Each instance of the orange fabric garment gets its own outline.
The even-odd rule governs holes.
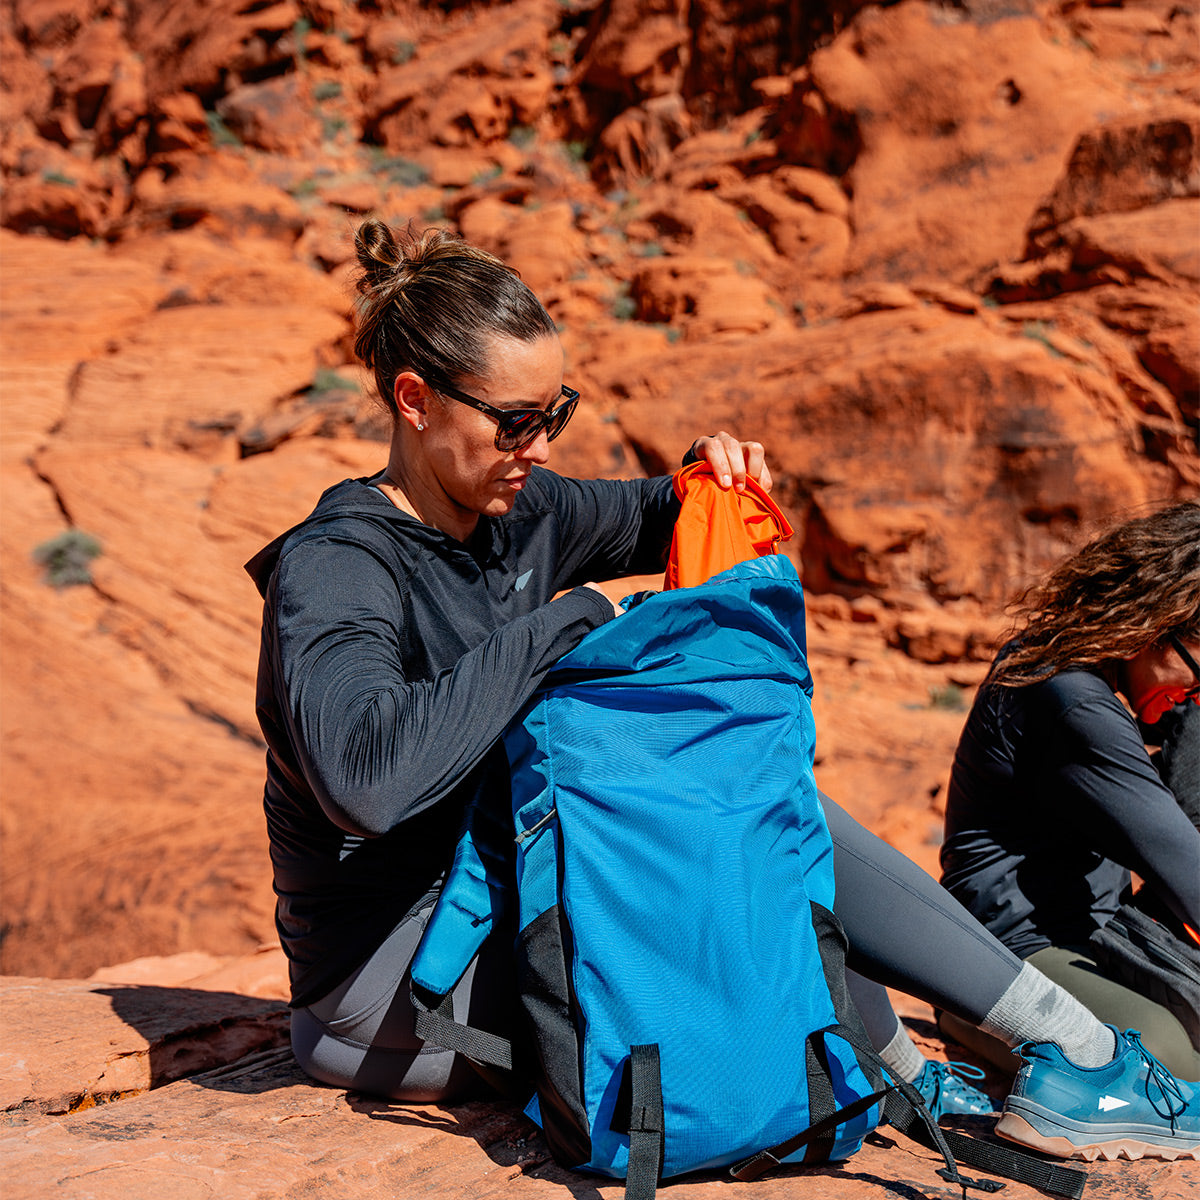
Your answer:
[[[792,535],[793,529],[781,511],[758,484],[748,478],[743,492],[720,488],[707,463],[696,463],[675,472],[674,488],[683,505],[676,523],[664,578],[664,590],[699,585],[712,576],[743,561],[776,552],[778,545]]]

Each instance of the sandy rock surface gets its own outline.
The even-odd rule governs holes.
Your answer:
[[[83,982],[11,978],[0,984],[0,1013],[7,1035],[0,1061],[0,1180],[6,1200],[157,1200],[167,1194],[203,1200],[289,1200],[303,1196],[367,1200],[423,1195],[467,1198],[572,1196],[580,1200],[619,1200],[624,1184],[563,1170],[551,1158],[539,1131],[512,1102],[476,1100],[449,1107],[397,1105],[314,1083],[299,1072],[287,1046],[283,992],[286,974],[277,949],[240,959],[188,954],[119,964]],[[846,1164],[780,1170],[752,1183],[733,1184],[719,1172],[702,1173],[671,1184],[670,1195],[686,1200],[725,1196],[731,1187],[748,1200],[854,1200],[882,1194],[948,1200],[962,1193],[936,1176],[941,1158],[905,1136],[885,1126]],[[1097,1200],[1120,1200],[1134,1194],[1182,1200],[1191,1196],[1196,1164],[1148,1162],[1088,1165],[1086,1195]],[[936,1058],[943,1055],[926,1007],[895,997],[921,1047]],[[972,1137],[989,1138],[991,1118],[963,1118],[955,1126]],[[1013,1200],[1033,1200],[1044,1193],[1009,1181],[1003,1194]],[[1003,1082],[991,1072],[985,1086],[999,1098]]]

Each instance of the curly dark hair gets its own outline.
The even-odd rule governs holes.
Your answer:
[[[1058,565],[1045,579],[1029,588],[1014,601],[1013,648],[993,666],[990,682],[1015,687],[1044,680],[1069,667],[1103,665],[1132,657],[1148,647],[1164,644],[1172,635],[1187,640],[1200,639],[1200,502],[1184,501],[1111,528]]]

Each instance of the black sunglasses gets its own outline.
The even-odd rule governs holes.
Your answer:
[[[1191,671],[1196,682],[1193,686],[1186,691],[1184,698],[1193,700],[1200,701],[1200,665],[1187,650],[1178,636],[1171,634],[1168,639],[1178,655]]]
[[[561,389],[562,403],[549,410],[537,408],[499,408],[442,383],[427,380],[428,385],[436,392],[447,396],[483,412],[498,423],[494,444],[497,450],[511,452],[519,450],[532,443],[544,430],[548,441],[554,440],[570,420],[579,399],[579,392],[565,385]]]

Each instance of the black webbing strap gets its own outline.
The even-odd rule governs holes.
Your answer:
[[[631,1108],[629,1126],[630,1147],[626,1181],[625,1200],[654,1200],[663,1159],[663,1144],[665,1128],[659,1050],[657,1043],[630,1047]]]
[[[1044,1160],[1003,1145],[963,1135],[955,1131],[934,1126],[938,1133],[932,1136],[928,1123],[906,1092],[912,1086],[906,1083],[903,1089],[897,1088],[889,1098],[885,1111],[885,1121],[901,1132],[930,1148],[939,1149],[933,1143],[933,1136],[943,1138],[954,1159],[971,1167],[986,1170],[1069,1200],[1080,1200],[1087,1180],[1085,1171]],[[915,1099],[922,1101],[918,1092]]]
[[[837,1127],[866,1111],[889,1095],[890,1088],[886,1088],[866,1096],[835,1112],[784,1142],[762,1151],[730,1168],[730,1176],[744,1182],[755,1180],[805,1145],[822,1138],[832,1141],[830,1136]]]
[[[808,1111],[814,1125],[822,1124],[827,1117],[835,1113],[839,1106],[835,1097],[824,1040],[818,1036],[809,1036],[805,1041],[806,1073],[808,1088]],[[815,1133],[803,1157],[804,1163],[828,1161],[836,1143],[836,1127],[832,1127],[825,1134]]]
[[[1080,1200],[1087,1178],[1086,1172],[1046,1161],[1005,1146],[969,1137],[954,1131],[941,1129],[918,1090],[909,1082],[899,1079],[860,1035],[843,1025],[837,1025],[829,1030],[850,1043],[858,1053],[873,1062],[893,1079],[894,1085],[885,1106],[884,1121],[908,1136],[941,1154],[947,1165],[936,1173],[963,1188],[964,1197],[968,1188],[989,1192],[1000,1190],[1005,1184],[994,1180],[975,1180],[958,1172],[958,1161],[1071,1200]]]
[[[739,1179],[754,1179],[808,1143],[829,1134],[832,1127],[850,1120],[885,1096],[883,1120],[920,1143],[939,1152],[947,1165],[936,1173],[962,1188],[964,1197],[968,1187],[991,1193],[1005,1187],[1001,1181],[973,1179],[958,1172],[956,1159],[967,1165],[992,1172],[1070,1200],[1080,1200],[1088,1176],[1082,1171],[1037,1159],[1019,1151],[940,1128],[926,1106],[923,1098],[913,1085],[896,1077],[864,1038],[842,1024],[823,1030],[845,1039],[867,1061],[873,1062],[895,1080],[891,1087],[876,1092],[827,1117],[785,1142],[759,1153],[733,1167],[730,1174]]]
[[[448,994],[439,998],[436,1007],[430,1008],[418,994],[415,985],[410,995],[415,1010],[414,1030],[419,1039],[461,1054],[477,1065],[494,1066],[511,1072],[513,1063],[511,1042],[497,1035],[453,1021],[452,995]]]

